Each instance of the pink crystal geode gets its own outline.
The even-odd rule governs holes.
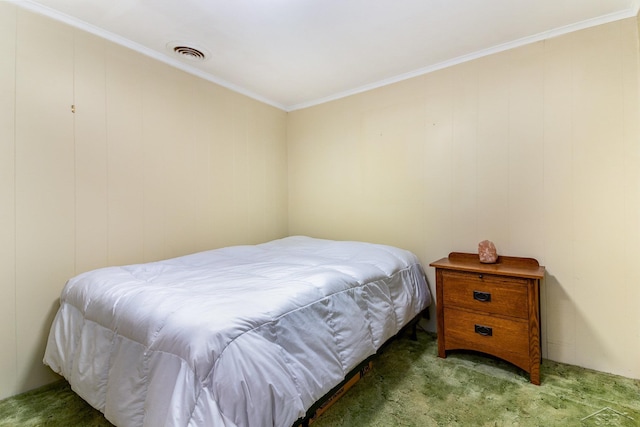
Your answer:
[[[481,263],[495,263],[498,257],[496,248],[494,244],[490,240],[485,240],[480,242],[478,246],[478,251],[479,259]]]

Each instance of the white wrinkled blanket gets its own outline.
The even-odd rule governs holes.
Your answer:
[[[314,403],[344,379],[345,375],[430,304],[431,297],[419,262],[413,253],[387,246],[355,242],[330,241],[297,236],[253,246],[234,246],[152,263],[100,269],[78,275],[66,284],[47,344],[44,362],[68,380],[74,391],[118,426],[267,426],[288,427],[305,414]]]

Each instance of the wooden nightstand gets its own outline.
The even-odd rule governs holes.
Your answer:
[[[478,255],[453,252],[447,257],[429,264],[436,269],[438,356],[445,359],[447,350],[462,349],[478,351],[495,356],[514,364],[530,374],[530,382],[540,385],[540,359],[539,285],[545,270],[535,259],[499,256],[497,262],[492,264],[480,263]]]

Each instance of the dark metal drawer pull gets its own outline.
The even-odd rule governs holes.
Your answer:
[[[492,328],[490,327],[476,324],[474,327],[476,333],[483,336],[492,336]]]
[[[474,290],[473,293],[473,298],[478,301],[483,302],[490,302],[491,300],[491,293],[478,291]]]

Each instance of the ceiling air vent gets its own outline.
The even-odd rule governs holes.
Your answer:
[[[198,61],[203,61],[208,60],[209,56],[205,50],[199,47],[195,47],[194,45],[180,42],[173,42],[168,44],[167,45],[168,49],[172,50],[176,55],[182,58]]]

